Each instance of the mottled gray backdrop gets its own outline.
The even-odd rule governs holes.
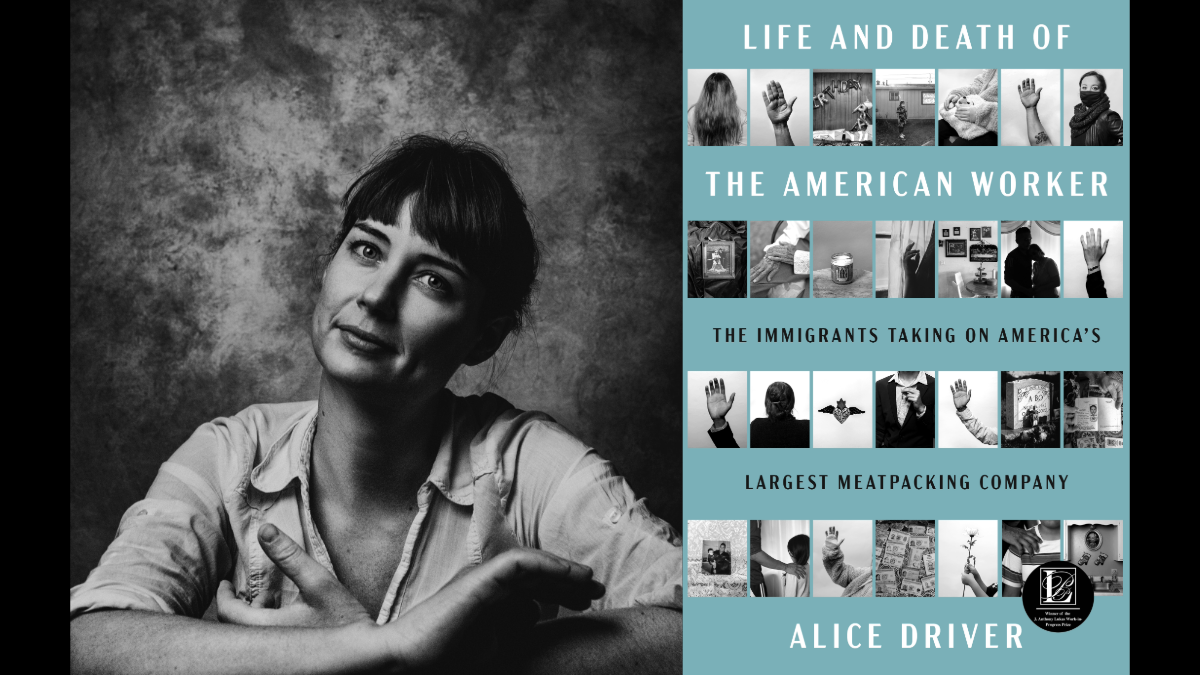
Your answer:
[[[341,217],[337,200],[366,160],[395,136],[418,131],[464,132],[505,152],[526,195],[546,250],[535,328],[519,339],[493,389],[521,408],[545,410],[612,460],[656,512],[680,528],[681,212],[679,117],[680,9],[675,1],[333,2],[151,0],[71,3],[71,288],[70,477],[71,584],[80,583],[111,540],[123,510],[143,496],[161,464],[200,423],[255,403],[313,399],[319,377],[307,330],[318,281],[315,256],[326,249]],[[471,394],[491,371],[455,377],[454,389]]]

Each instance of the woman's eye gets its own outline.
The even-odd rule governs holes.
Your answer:
[[[434,290],[441,291],[447,290],[447,286],[444,280],[440,277],[431,273],[427,273],[421,276],[421,280],[425,285]]]
[[[368,242],[363,241],[352,244],[351,249],[358,256],[368,260],[375,261],[380,260],[380,251],[378,247]]]

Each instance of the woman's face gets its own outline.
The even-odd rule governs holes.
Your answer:
[[[315,353],[326,374],[341,383],[400,392],[418,399],[439,392],[460,365],[472,358],[480,342],[483,289],[480,282],[467,274],[462,264],[411,230],[410,201],[405,203],[395,226],[368,219],[360,222],[349,232],[325,270],[320,296],[313,314],[312,339]]]
[[[1102,85],[1099,78],[1091,74],[1083,79],[1080,84],[1080,92],[1100,92],[1102,89]]]

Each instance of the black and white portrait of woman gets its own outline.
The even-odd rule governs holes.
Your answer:
[[[1071,146],[1120,146],[1124,144],[1123,100],[1123,70],[1117,69],[1081,70],[1077,69],[1065,69],[1063,76],[1066,95],[1064,101]]]
[[[677,67],[679,9],[662,6],[656,27],[637,17],[538,2],[519,12],[452,6],[435,11],[400,4],[328,6],[283,1],[231,7],[167,2],[148,10],[104,2],[71,9],[71,662],[72,672],[458,672],[481,666],[508,672],[681,672],[680,461],[650,456],[679,436],[680,310],[676,270],[677,230],[654,226],[679,221],[677,202],[658,193],[661,174],[678,175],[675,131],[627,122],[672,115],[678,100],[653,91]],[[625,116],[604,108],[620,92]],[[563,36],[579,49],[554,48]]]

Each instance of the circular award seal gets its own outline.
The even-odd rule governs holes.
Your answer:
[[[1090,614],[1094,601],[1094,587],[1091,579],[1084,570],[1069,561],[1053,561],[1037,566],[1023,584],[1022,597],[1024,608],[1031,621],[1042,629],[1052,632],[1064,632],[1072,630],[1081,625]]]

